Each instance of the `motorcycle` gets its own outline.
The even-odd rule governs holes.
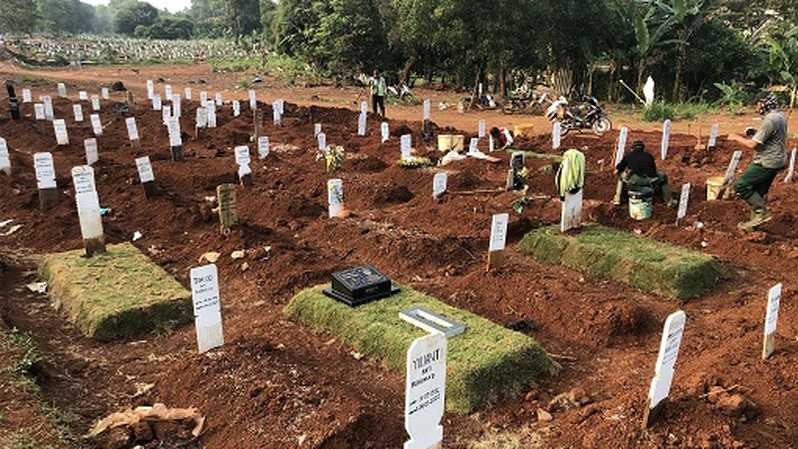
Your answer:
[[[570,107],[567,99],[560,97],[550,105],[546,112],[546,116],[550,122],[560,121],[562,137],[566,135],[573,130],[581,131],[590,129],[597,135],[601,136],[612,130],[613,125],[607,113],[600,105],[597,99],[590,97],[586,97],[581,105]]]

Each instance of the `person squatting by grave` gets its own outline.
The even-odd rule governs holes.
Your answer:
[[[382,118],[386,118],[385,101],[385,97],[387,94],[387,83],[384,77],[380,74],[379,70],[375,69],[372,76],[369,80],[370,93],[372,102],[372,108],[374,113],[379,114]]]
[[[512,132],[506,128],[501,128],[493,127],[490,132],[490,133],[496,145],[496,150],[505,150],[513,145],[514,141],[514,137]]]
[[[678,204],[671,196],[667,175],[662,172],[657,171],[656,163],[654,157],[646,151],[645,144],[641,141],[634,141],[631,153],[630,151],[617,166],[618,181],[613,205],[621,206],[625,189],[635,191],[645,188],[650,188],[654,190],[655,194],[659,193],[667,206],[674,209]]]
[[[747,148],[756,151],[753,161],[735,184],[735,191],[738,196],[748,203],[752,210],[751,220],[737,224],[739,229],[749,231],[772,220],[772,216],[766,204],[766,198],[772,184],[779,172],[787,167],[787,154],[785,146],[788,134],[788,124],[786,116],[780,108],[779,102],[774,94],[769,93],[761,97],[757,105],[759,114],[764,116],[761,127],[754,133],[752,129],[747,132],[750,138],[738,135],[730,135],[729,139],[739,143]]]

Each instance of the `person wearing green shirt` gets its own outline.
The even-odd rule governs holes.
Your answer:
[[[772,184],[779,172],[786,167],[786,146],[788,135],[788,122],[785,114],[780,109],[777,97],[771,93],[761,98],[758,102],[758,111],[764,118],[758,131],[749,138],[738,135],[730,135],[729,139],[739,143],[747,148],[755,151],[753,162],[735,184],[735,190],[737,195],[748,203],[752,210],[751,219],[738,225],[741,230],[752,231],[758,227],[772,220],[772,215],[766,204],[766,197]]]
[[[372,76],[369,81],[370,92],[372,101],[372,106],[373,112],[378,114],[384,118],[386,117],[385,104],[385,97],[387,94],[387,84],[385,78],[380,74],[379,70],[375,69]]]

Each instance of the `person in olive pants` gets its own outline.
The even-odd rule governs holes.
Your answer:
[[[778,173],[786,167],[786,145],[788,134],[788,124],[786,116],[780,109],[777,98],[771,93],[758,100],[758,112],[764,116],[762,124],[757,132],[750,139],[733,134],[729,138],[756,152],[752,163],[735,184],[735,190],[737,195],[748,203],[752,210],[751,219],[738,225],[741,230],[750,231],[772,220],[772,213],[767,209],[766,197]]]

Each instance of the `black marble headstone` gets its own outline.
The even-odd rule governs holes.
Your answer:
[[[16,96],[15,91],[13,86],[10,82],[6,82],[6,87],[8,94],[9,98],[10,112],[12,119],[16,120],[20,120],[19,103],[18,99]]]
[[[399,292],[398,288],[394,287],[392,281],[374,267],[366,266],[352,268],[332,274],[331,287],[323,291],[325,295],[353,307],[362,305],[391,296]]]

